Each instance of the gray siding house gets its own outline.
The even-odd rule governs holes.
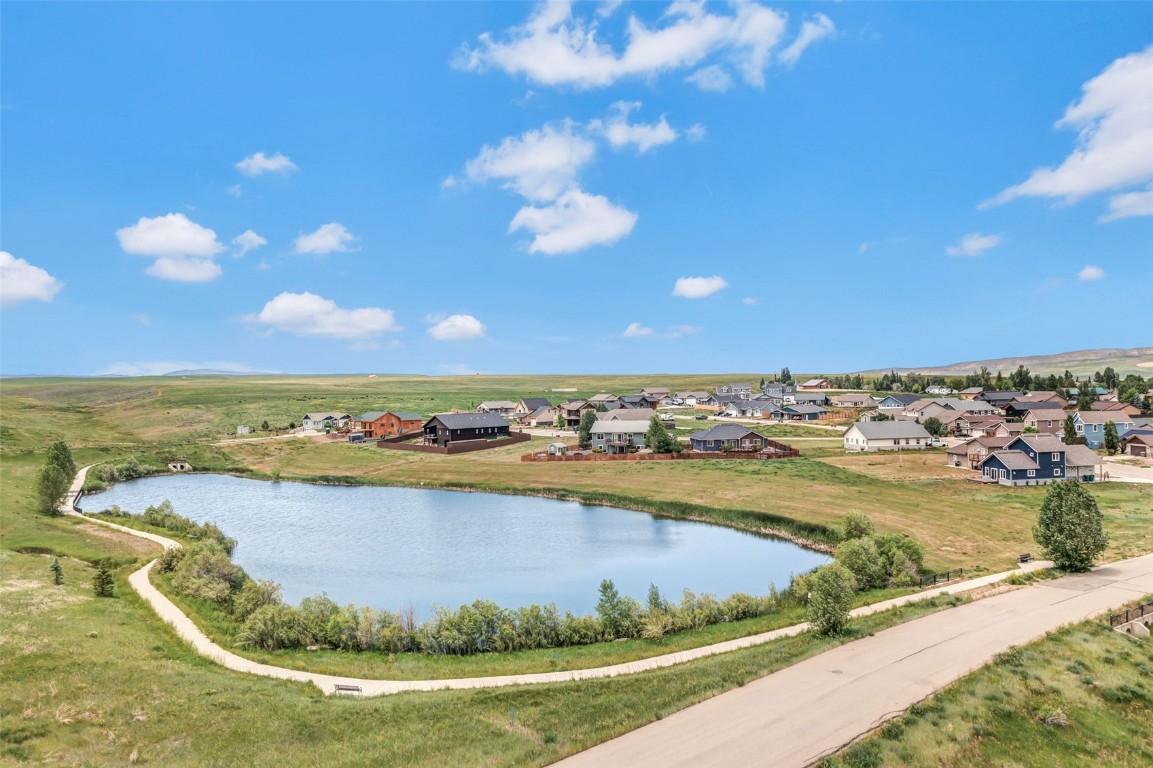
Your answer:
[[[922,426],[910,421],[885,421],[881,422],[855,422],[844,434],[844,447],[846,451],[922,450],[928,447],[931,436]]]
[[[592,446],[594,450],[600,450],[610,454],[628,453],[633,449],[645,448],[645,439],[649,426],[648,420],[614,420],[595,421],[591,428]]]

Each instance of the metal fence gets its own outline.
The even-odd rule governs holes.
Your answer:
[[[959,568],[948,571],[934,574],[922,577],[920,581],[920,586],[934,586],[941,583],[947,583],[959,578],[963,575],[963,568]]]
[[[1153,615],[1153,601],[1148,602],[1115,614],[1112,614],[1109,618],[1109,625],[1114,628],[1141,619],[1149,615]]]

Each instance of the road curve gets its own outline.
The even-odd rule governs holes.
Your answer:
[[[1026,644],[1061,626],[1083,620],[1153,592],[1153,555],[1147,555],[991,597],[911,621],[811,658],[556,763],[567,768],[652,768],[752,766],[808,766],[905,710],[909,706],[985,664],[1012,645]]]
[[[273,678],[312,683],[328,694],[334,693],[337,685],[359,687],[363,696],[370,697],[410,691],[430,691],[452,689],[469,689],[563,682],[613,677],[653,670],[765,643],[779,638],[797,635],[809,629],[805,623],[711,645],[610,666],[559,672],[535,673],[472,678],[391,681],[341,677],[289,669],[256,662],[226,650],[211,640],[173,603],[151,583],[149,576],[155,560],[129,575],[129,584],[181,638],[190,643],[199,654],[229,669]],[[997,574],[952,584],[854,609],[852,616],[863,616],[947,593],[959,593],[1001,581],[1016,571]],[[82,514],[75,505],[90,466],[78,471],[63,510],[66,514],[82,517],[86,520],[152,541],[167,549],[181,547],[180,543],[171,539]],[[1051,563],[1033,562],[1026,569],[1049,567]]]

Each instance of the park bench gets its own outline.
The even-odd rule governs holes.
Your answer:
[[[334,684],[334,694],[355,694],[358,696],[362,696],[362,687],[357,685],[341,684]]]
[[[1030,562],[1033,560],[1033,556],[1029,553],[1025,553],[1020,555],[1017,559],[1018,563],[1022,564]]]

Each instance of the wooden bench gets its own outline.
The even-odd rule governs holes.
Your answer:
[[[334,684],[334,694],[354,694],[361,697],[363,694],[362,687],[357,685],[341,684]]]
[[[1017,559],[1018,563],[1021,564],[1027,563],[1032,561],[1034,559],[1030,553],[1025,553],[1020,555]]]

